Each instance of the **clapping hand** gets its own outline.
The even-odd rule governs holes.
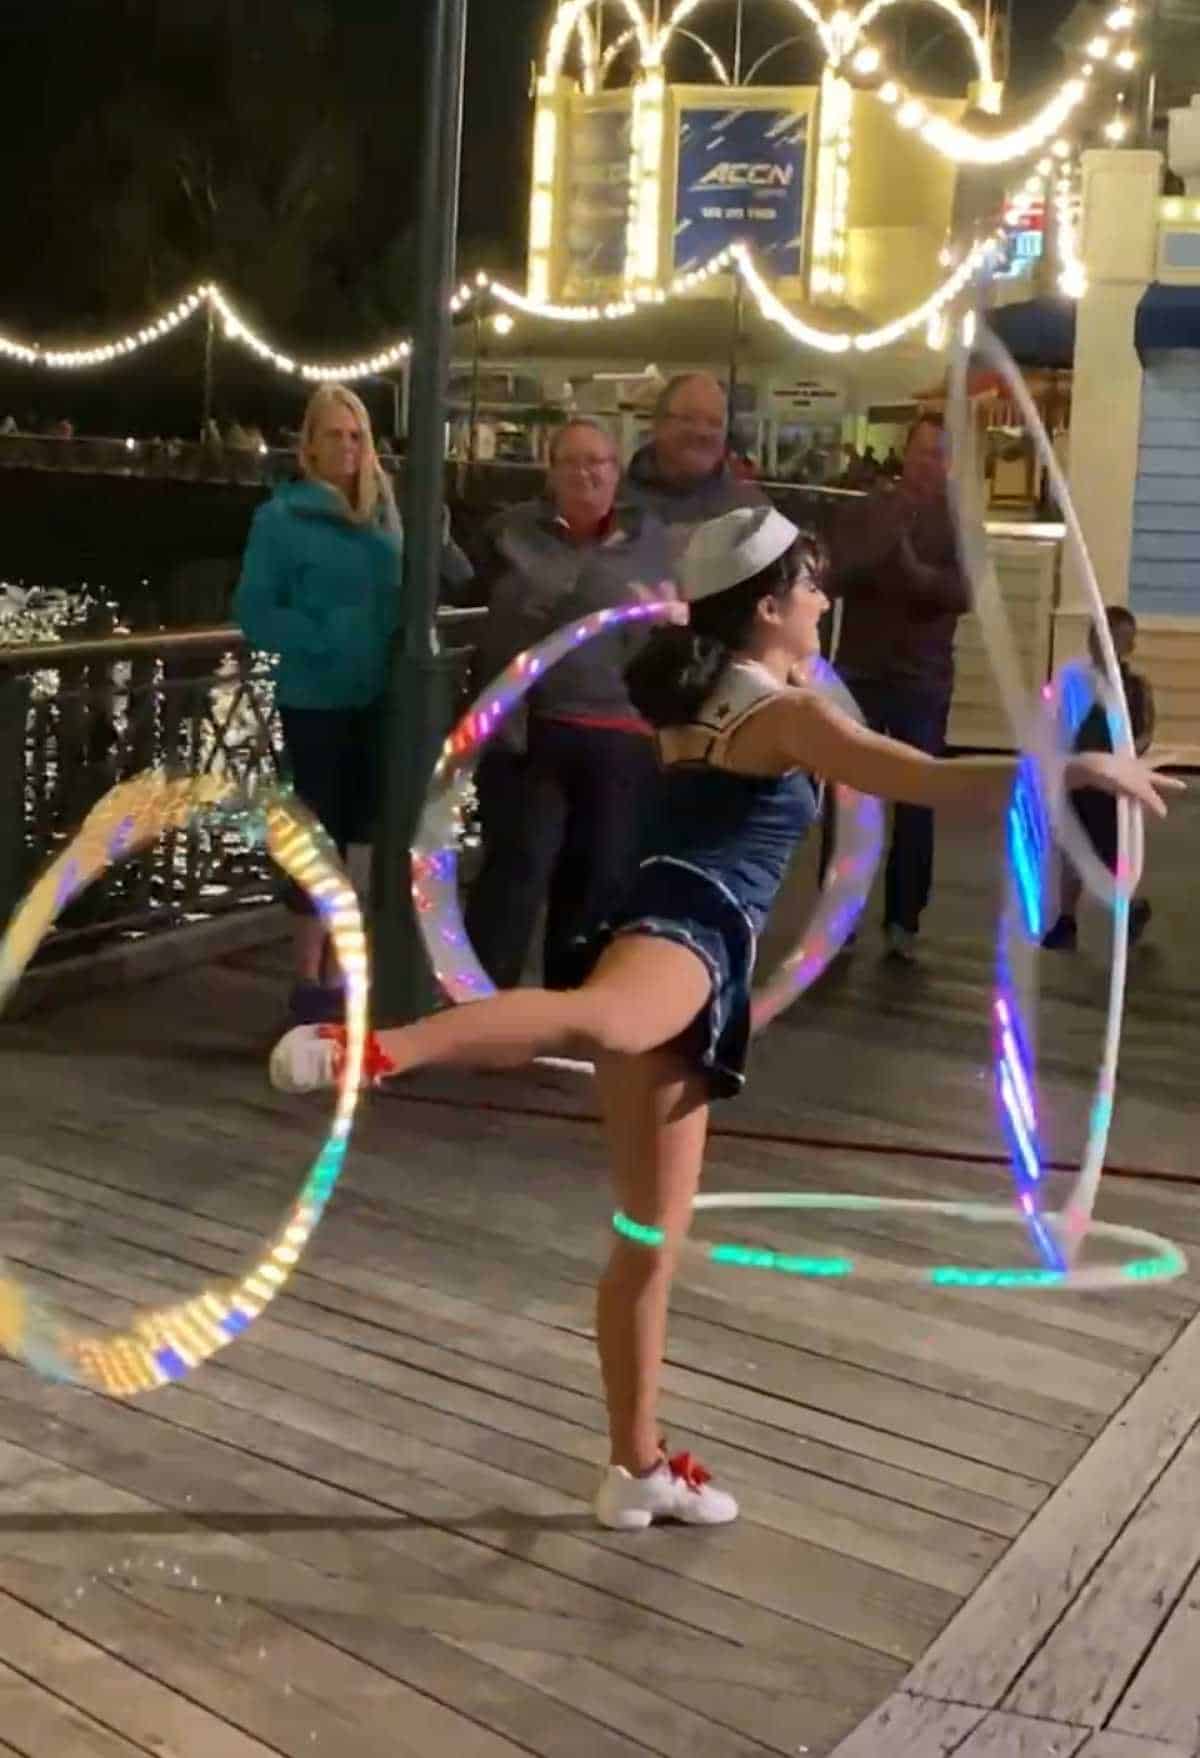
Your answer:
[[[673,581],[665,579],[655,584],[635,583],[632,588],[632,596],[636,602],[644,604],[659,604],[667,607],[667,614],[663,621],[685,626],[690,620],[690,606],[680,598],[677,587]]]

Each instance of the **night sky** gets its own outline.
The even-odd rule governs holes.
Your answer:
[[[78,337],[126,324],[203,274],[216,273],[272,332],[298,346],[395,331],[411,297],[413,172],[419,138],[424,0],[5,0],[0,11],[0,64],[5,68],[7,189],[3,223],[0,324],[19,332]],[[530,64],[541,51],[550,16],[550,0],[471,0],[461,225],[464,265],[520,270],[527,198]],[[1072,0],[1015,0],[1014,85],[1028,89],[1056,78],[1062,65],[1051,38]],[[932,8],[908,7],[909,48],[933,80],[963,81],[962,53],[936,41],[945,21]],[[754,0],[747,6],[747,58],[787,29],[786,6]],[[728,52],[733,7],[713,4],[693,20]],[[804,50],[791,50],[777,62],[782,78],[812,77]],[[683,53],[677,76],[699,77]],[[887,29],[896,45],[900,12]]]

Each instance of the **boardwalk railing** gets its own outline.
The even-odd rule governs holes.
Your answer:
[[[247,649],[239,628],[221,626],[0,648],[0,924],[7,920],[34,873],[61,850],[84,816],[112,785],[154,765],[185,773],[228,775],[247,785],[279,779],[281,748],[271,662]],[[209,829],[170,833],[143,856],[111,870],[65,913],[45,955],[81,950],[113,936],[131,936],[273,901],[278,883],[270,860],[234,835]],[[470,621],[477,612],[449,610],[439,614],[448,629]]]

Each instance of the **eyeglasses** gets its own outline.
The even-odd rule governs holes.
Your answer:
[[[610,456],[601,458],[575,458],[559,457],[554,460],[551,469],[565,476],[579,476],[594,479],[618,467],[616,459]]]

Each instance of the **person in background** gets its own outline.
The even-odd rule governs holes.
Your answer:
[[[623,498],[652,513],[673,529],[674,551],[680,554],[695,527],[739,507],[768,505],[764,491],[754,482],[740,480],[728,463],[729,420],[726,396],[719,382],[707,373],[691,373],[675,377],[666,384],[655,406],[651,440],[631,459],[623,487]]]
[[[954,681],[954,646],[958,620],[970,607],[969,589],[959,566],[954,526],[948,502],[945,433],[940,415],[921,416],[910,434],[898,483],[881,479],[865,499],[845,506],[832,534],[831,595],[844,601],[843,623],[835,663],[870,727],[933,756],[942,755]],[[889,954],[913,962],[921,918],[931,893],[934,845],[933,814],[921,806],[896,805],[886,877],[884,929]]]
[[[370,842],[376,803],[381,705],[388,674],[391,640],[399,621],[402,554],[401,528],[390,486],[377,461],[368,413],[357,395],[339,384],[322,384],[310,397],[298,442],[301,480],[281,485],[254,517],[233,610],[251,646],[278,656],[277,696],[287,760],[298,796],[314,813],[340,851]],[[289,888],[288,903],[295,916],[295,981],[289,1009],[296,1024],[322,1024],[340,1017],[343,1004],[322,922],[298,888]]]
[[[643,825],[656,792],[657,767],[653,738],[631,705],[622,673],[636,638],[618,629],[562,660],[529,695],[524,723],[503,727],[481,759],[477,778],[483,835],[483,864],[467,904],[467,929],[485,967],[500,987],[514,987],[521,977],[541,907],[547,905],[543,963],[547,987],[565,989],[579,980],[579,953],[598,925],[619,902],[640,856]],[[670,573],[667,532],[655,514],[616,499],[620,472],[615,442],[601,424],[582,418],[569,421],[553,438],[545,496],[502,513],[489,532],[478,583],[489,610],[479,643],[477,666],[481,681],[490,681],[520,652],[578,617],[632,600],[639,586],[655,588]]]
[[[748,452],[736,446],[731,446],[728,451],[728,464],[733,477],[740,483],[753,482],[758,480],[760,474],[758,465]]]
[[[1143,756],[1153,742],[1156,714],[1153,692],[1149,681],[1130,667],[1137,641],[1137,618],[1125,607],[1109,607],[1106,616],[1119,663],[1120,676],[1137,754]],[[1092,788],[1073,791],[1070,800],[1097,855],[1111,873],[1116,871],[1118,846],[1116,801]],[[1077,915],[1082,893],[1082,879],[1065,855],[1060,857],[1060,915],[1041,943],[1046,950],[1072,952],[1077,949]],[[1074,740],[1075,753],[1112,752],[1113,743],[1105,709],[1097,695]],[[1130,944],[1138,944],[1152,917],[1150,901],[1139,897],[1131,905],[1129,919]],[[1103,660],[1094,628],[1088,638],[1089,655],[1097,685],[1104,679]]]

